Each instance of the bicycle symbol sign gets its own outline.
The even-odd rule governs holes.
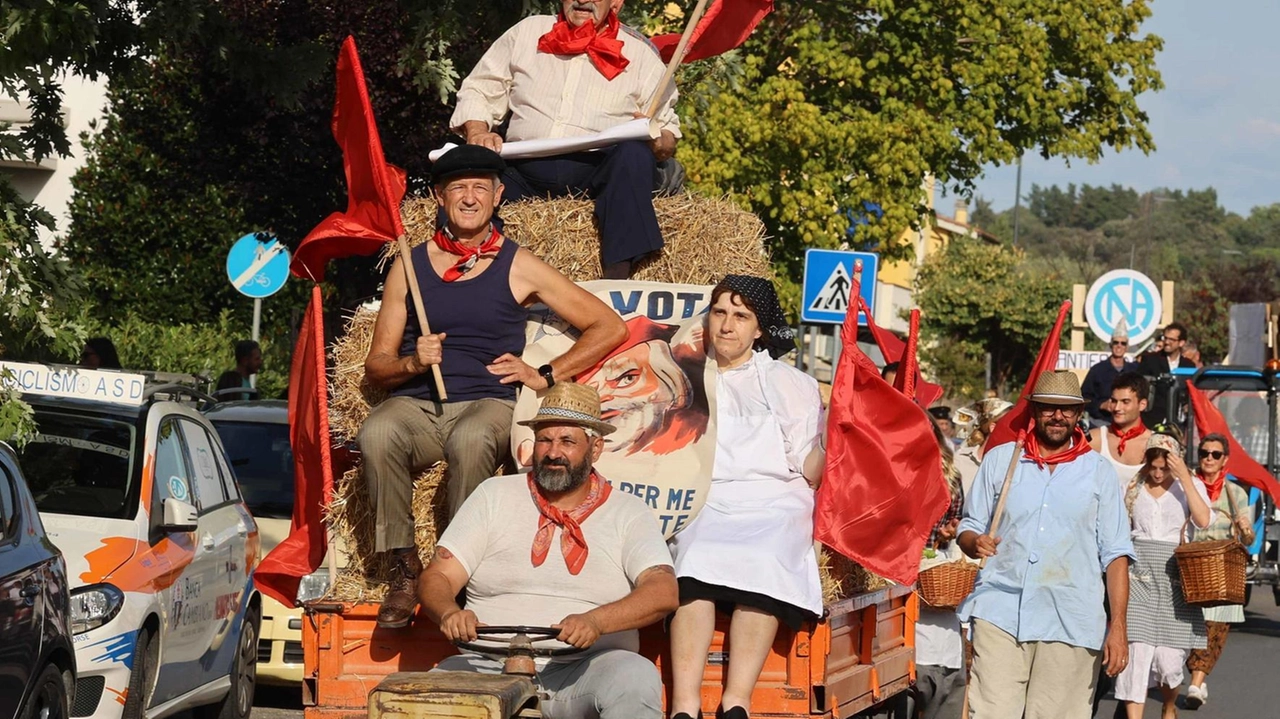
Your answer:
[[[1162,300],[1159,290],[1150,278],[1133,270],[1122,269],[1108,272],[1095,281],[1088,290],[1085,307],[1088,323],[1095,335],[1103,342],[1109,342],[1118,321],[1123,318],[1128,329],[1131,344],[1137,344],[1152,336],[1159,327],[1163,311]]]

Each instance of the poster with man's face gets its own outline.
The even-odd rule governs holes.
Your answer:
[[[618,490],[631,493],[647,503],[667,538],[689,524],[701,507],[710,484],[715,451],[714,421],[715,364],[707,355],[703,341],[704,323],[712,286],[601,280],[580,284],[616,311],[628,325],[629,337],[596,365],[580,374],[575,380],[596,389],[601,398],[602,418],[618,429],[605,438],[605,451],[595,467]],[[576,338],[576,331],[546,308],[539,305],[532,310],[523,360],[535,368],[566,352]],[[518,464],[527,469],[532,464],[533,430],[516,424],[512,431],[512,450]],[[519,395],[514,418],[517,422],[535,415],[540,397],[527,387]]]

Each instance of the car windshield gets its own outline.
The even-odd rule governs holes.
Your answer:
[[[126,505],[130,484],[134,479],[133,461],[136,429],[130,424],[110,419],[37,410],[35,416],[38,434],[18,452],[20,463],[39,510],[43,512],[107,518],[127,518],[133,514]]]
[[[288,424],[242,422],[214,420],[214,425],[221,438],[243,496],[252,514],[259,518],[288,518],[292,516],[294,493],[294,471]]]

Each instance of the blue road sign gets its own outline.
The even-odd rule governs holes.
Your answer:
[[[1154,334],[1159,327],[1163,311],[1163,305],[1160,291],[1152,280],[1141,273],[1126,269],[1108,271],[1094,282],[1087,292],[1085,310],[1088,323],[1095,335],[1103,342],[1108,342],[1120,321],[1124,320],[1131,344],[1141,343]]]
[[[260,235],[251,233],[242,237],[234,243],[227,257],[226,266],[227,275],[235,288],[246,296],[257,299],[265,298],[279,291],[284,285],[289,273],[290,256],[287,248],[275,238],[260,240]]]
[[[809,249],[806,251],[801,312],[801,322],[838,324],[843,323],[851,302],[851,291],[853,283],[855,261],[862,260],[862,275],[861,296],[874,313],[876,280],[879,260],[876,253]],[[859,314],[859,324],[866,324],[866,316]]]

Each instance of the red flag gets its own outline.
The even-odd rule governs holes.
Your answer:
[[[293,274],[318,281],[323,278],[326,264],[332,259],[374,253],[404,233],[400,212],[400,204],[406,190],[405,172],[385,160],[354,39],[349,35],[343,42],[337,66],[337,88],[332,123],[333,136],[342,150],[348,190],[348,207],[346,212],[333,213],[316,226],[299,244],[291,264]]]
[[[915,399],[917,379],[919,373],[917,355],[920,312],[917,308],[910,311],[908,339],[893,386],[909,399]]]
[[[891,332],[878,326],[874,321],[872,314],[864,299],[859,294],[857,298],[859,311],[865,316],[867,326],[883,356],[886,364],[897,362],[901,363],[906,347],[905,343]],[[942,397],[944,391],[940,385],[925,382],[920,375],[918,363],[915,363],[915,401],[922,407],[927,408]]]
[[[321,292],[319,285],[315,286],[293,354],[290,377],[288,414],[294,462],[295,495],[291,529],[288,537],[266,556],[256,570],[255,581],[260,590],[289,607],[294,606],[300,579],[319,568],[326,549],[325,529],[321,516],[321,508],[328,505],[333,490],[333,468],[331,460]]]
[[[1067,315],[1071,306],[1071,301],[1064,301],[1060,308],[1058,316],[1051,331],[1040,348],[1039,353],[1022,391],[1013,408],[1002,417],[993,428],[984,445],[984,451],[1001,444],[1016,441],[1019,431],[1030,426],[1033,419],[1028,399],[1040,374],[1056,370],[1060,347],[1060,336]]]
[[[773,10],[773,0],[713,0],[691,34],[686,55],[682,62],[690,62],[720,55],[742,45],[762,19]],[[664,62],[669,62],[674,55],[682,33],[674,33],[656,36],[650,39],[659,51]]]
[[[905,585],[916,582],[922,551],[934,526],[950,504],[949,490],[941,469],[941,458],[930,420],[921,407],[883,380],[874,364],[857,346],[857,312],[849,312],[842,330],[844,349],[839,360],[829,409],[827,454],[824,478],[816,496],[815,538],[874,573]]]
[[[1197,432],[1201,438],[1214,432],[1226,436],[1229,444],[1226,472],[1250,487],[1255,487],[1271,496],[1273,500],[1280,500],[1280,486],[1275,477],[1249,455],[1238,442],[1229,429],[1226,420],[1218,409],[1209,400],[1205,393],[1188,381],[1187,386],[1196,426]]]

